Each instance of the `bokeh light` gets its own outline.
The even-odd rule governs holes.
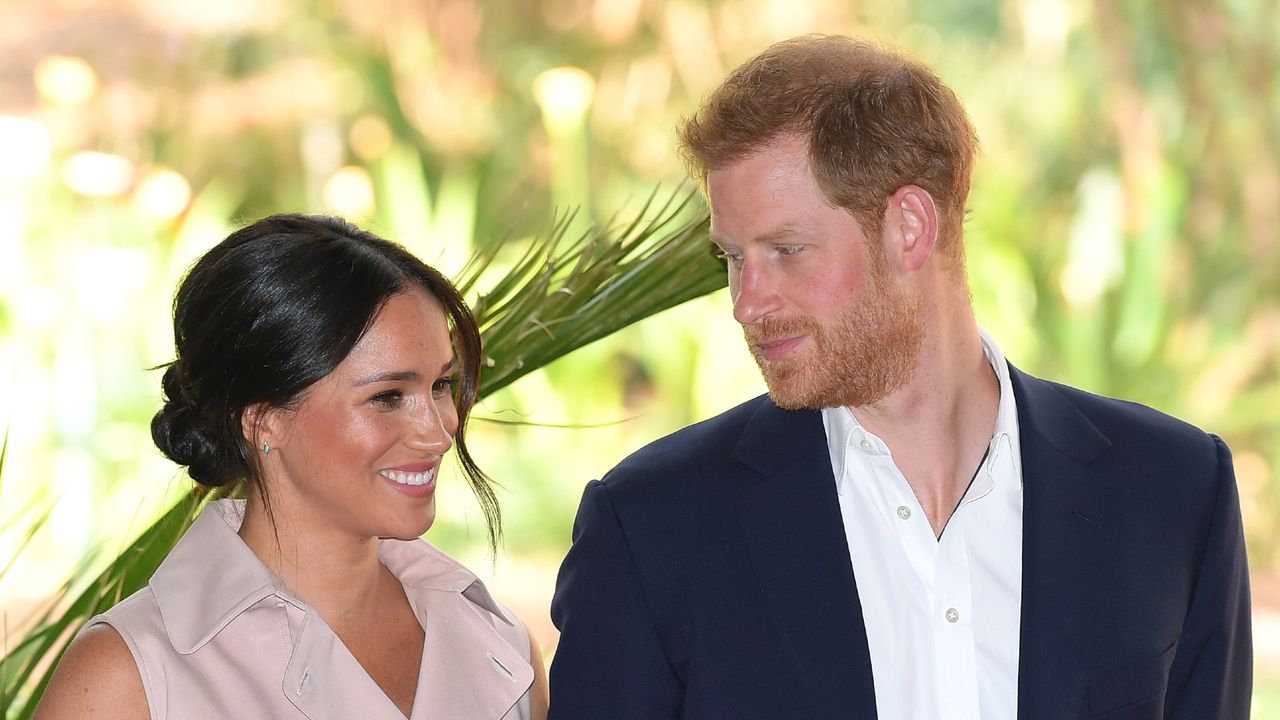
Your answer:
[[[324,191],[325,202],[328,208],[340,215],[350,217],[367,217],[375,208],[375,199],[371,177],[364,168],[357,166],[345,166],[336,171],[325,184]]]
[[[129,159],[119,155],[94,151],[83,151],[74,154],[64,162],[62,177],[68,188],[81,195],[96,197],[108,197],[122,195],[130,188],[134,177],[134,165]]]
[[[385,120],[376,115],[367,114],[359,117],[351,126],[348,133],[348,140],[354,153],[363,160],[369,161],[378,159],[385,155],[390,149],[393,143],[394,137],[390,128]]]
[[[181,174],[169,168],[155,167],[148,170],[135,189],[133,196],[133,205],[140,215],[151,220],[162,221],[173,219],[182,213],[191,201],[192,193],[189,183]]]
[[[41,96],[58,105],[77,105],[85,103],[93,97],[98,85],[97,74],[89,63],[82,58],[69,56],[53,55],[40,60],[34,69],[34,82]]]
[[[564,66],[548,69],[537,76],[533,84],[534,95],[546,118],[549,126],[559,128],[573,125],[581,121],[592,102],[595,88],[594,78],[581,68]]]
[[[47,131],[39,122],[25,118],[0,116],[0,158],[4,158],[0,165],[0,178],[22,179],[30,177],[40,172],[48,165],[51,153],[51,140]]]

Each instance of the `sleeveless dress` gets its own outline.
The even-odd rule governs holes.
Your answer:
[[[243,517],[243,501],[223,500],[208,505],[157,570],[147,586],[108,611],[92,619],[87,627],[107,623],[123,637],[138,667],[153,720],[169,718],[278,718],[398,720],[405,718],[319,615],[291,594],[236,534]],[[424,541],[381,540],[380,560],[399,580],[426,635],[411,720],[530,720],[528,692],[533,680],[528,632],[516,618],[497,604],[475,574]]]

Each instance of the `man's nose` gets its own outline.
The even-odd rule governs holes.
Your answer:
[[[744,259],[742,266],[736,273],[731,273],[730,284],[734,318],[742,325],[754,324],[780,308],[781,300],[777,292],[776,282],[766,268],[749,259]]]

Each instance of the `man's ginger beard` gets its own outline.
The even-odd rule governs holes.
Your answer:
[[[923,332],[919,298],[893,282],[882,258],[876,257],[873,249],[871,260],[871,283],[857,299],[852,301],[832,324],[821,324],[811,316],[783,317],[767,316],[755,325],[744,326],[744,335],[766,382],[770,396],[778,406],[790,410],[843,406],[860,407],[876,403],[904,385],[916,368]],[[766,360],[758,349],[759,343],[801,335],[808,335],[813,345],[799,355],[776,361]]]

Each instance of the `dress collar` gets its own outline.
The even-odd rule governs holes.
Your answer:
[[[150,583],[173,648],[182,654],[191,654],[207,643],[239,615],[267,597],[274,596],[307,612],[309,607],[295,596],[261,561],[237,534],[243,521],[245,500],[220,500],[208,504],[151,578]],[[457,593],[510,626],[513,622],[504,615],[481,581],[463,566],[423,540],[405,541],[383,539],[379,546],[379,560],[406,586]]]

